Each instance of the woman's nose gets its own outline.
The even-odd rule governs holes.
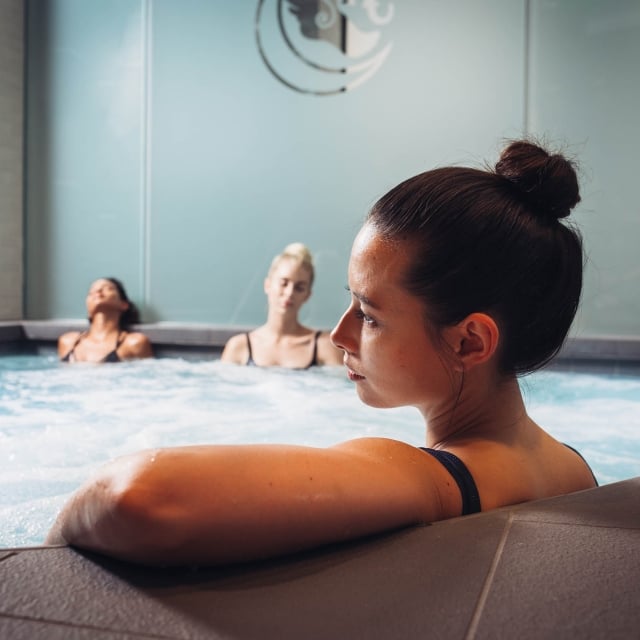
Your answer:
[[[347,325],[348,323],[348,309],[341,317],[336,325],[330,334],[330,338],[334,346],[345,351],[353,351],[353,340],[348,339]]]

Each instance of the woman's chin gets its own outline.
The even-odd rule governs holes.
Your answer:
[[[358,396],[361,401],[368,406],[375,408],[390,408],[394,405],[390,405],[381,398],[374,393],[369,389],[364,388],[362,384],[357,384],[356,388]]]

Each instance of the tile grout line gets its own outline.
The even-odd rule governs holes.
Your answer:
[[[473,640],[476,634],[481,616],[499,563],[514,519],[513,513],[510,513],[490,567],[486,577],[465,636],[465,640]]]
[[[17,551],[11,549],[5,550],[0,549],[0,562],[2,562],[8,559],[17,555]]]
[[[143,631],[124,631],[107,627],[91,625],[84,623],[79,623],[36,617],[29,615],[15,614],[4,612],[0,612],[0,619],[5,618],[5,619],[30,622],[45,626],[49,626],[79,630],[96,631],[103,631],[110,634],[114,634],[127,633],[126,637],[153,640],[171,640],[177,636],[172,636],[152,634],[150,635]]]

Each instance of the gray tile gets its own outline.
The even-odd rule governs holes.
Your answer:
[[[440,638],[463,637],[474,610],[477,596],[484,582],[507,518],[477,520],[475,526],[449,527],[434,526],[408,530],[364,543],[342,547],[245,572],[232,573],[199,585],[199,591],[191,594],[189,589],[151,589],[167,604],[198,618],[224,636],[250,639],[275,638],[281,639],[362,638]],[[456,550],[454,554],[444,551],[452,548]],[[472,529],[474,542],[469,544]]]
[[[463,526],[435,526],[410,529],[391,535],[274,562],[238,568],[187,570],[151,570],[96,557],[91,559],[66,549],[21,552],[0,565],[0,608],[2,613],[44,621],[130,633],[162,633],[162,637],[181,638],[328,638],[413,638],[426,633],[435,638],[461,637],[468,625],[504,527],[505,516],[458,523]],[[455,555],[442,551],[447,548],[457,549]],[[469,531],[473,531],[473,544],[469,544]]]
[[[522,520],[610,527],[640,528],[640,477],[610,484],[597,488],[545,500],[537,501],[511,507],[515,519]]]
[[[0,563],[0,614],[9,615],[15,618],[28,618],[32,620],[136,634],[160,630],[165,637],[186,638],[206,637],[204,630],[157,599],[105,569],[97,563],[67,548],[31,550],[17,553]]]
[[[41,627],[53,631],[45,637],[86,637],[87,630],[124,637],[190,638],[295,639],[354,638],[378,639],[431,638],[628,638],[640,628],[640,511],[638,505],[639,478],[589,491],[455,519],[270,562],[227,568],[154,570],[61,548],[0,551],[0,629],[27,629],[26,634],[8,637],[39,637]],[[59,629],[71,629],[79,635],[60,635]]]
[[[640,634],[640,536],[638,530],[514,521],[511,528],[477,623],[469,637],[479,640],[501,638],[570,640],[639,638]]]
[[[124,634],[119,632],[111,632],[93,628],[72,627],[65,625],[23,619],[7,618],[0,616],[0,639],[5,640],[134,640],[143,640],[153,638],[158,638],[158,636]]]

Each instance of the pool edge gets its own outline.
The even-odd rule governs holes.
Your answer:
[[[0,636],[21,639],[94,638],[279,638],[362,638],[366,639],[436,637],[445,639],[515,637],[524,639],[633,638],[640,626],[640,544],[639,477],[593,489],[417,527],[281,559],[236,567],[208,568],[148,569],[61,547],[11,550],[0,562]]]
[[[619,373],[640,374],[640,337],[600,336],[596,337],[583,336],[569,338],[558,355],[550,363],[550,368],[572,371],[591,371],[601,373]],[[149,336],[156,354],[161,357],[184,357],[188,358],[219,357],[227,340],[233,335],[254,328],[249,326],[229,326],[201,323],[161,322],[137,325],[134,327]],[[87,324],[84,320],[63,320],[0,321],[0,353],[17,352],[40,354],[55,352],[57,338],[66,331],[86,328]]]

